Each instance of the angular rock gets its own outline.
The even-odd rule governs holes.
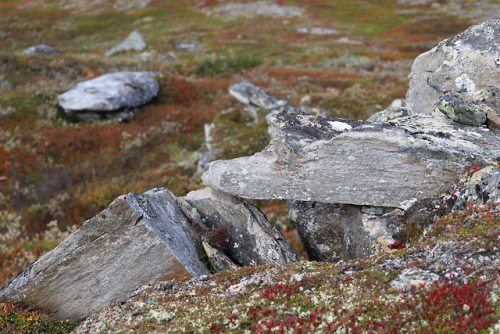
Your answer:
[[[33,46],[23,51],[24,56],[43,55],[51,55],[64,54],[64,53],[50,46],[44,44],[40,44],[40,45]]]
[[[240,268],[223,253],[217,249],[211,246],[206,242],[202,242],[203,247],[208,257],[210,262],[213,266],[216,272],[222,272],[234,269]]]
[[[301,240],[310,260],[334,262],[367,256],[385,249],[395,241],[392,237],[393,231],[384,217],[387,212],[392,212],[391,208],[360,206],[311,202],[289,201],[290,219],[294,222]]]
[[[39,258],[0,289],[0,297],[11,299],[16,305],[27,306],[40,310],[62,320],[69,319],[76,322],[80,321],[95,311],[132,293],[138,285],[165,279],[183,279],[210,274],[197,255],[197,238],[195,232],[175,202],[175,196],[166,189],[153,189],[141,195],[134,193],[119,197],[103,211],[86,222],[57,247]]]
[[[486,122],[488,109],[482,107],[471,103],[447,96],[442,96],[438,105],[437,109],[444,114],[449,118],[459,123],[474,126],[480,126]]]
[[[255,124],[259,121],[258,113],[259,109],[265,109],[268,113],[275,109],[285,106],[289,102],[286,100],[281,100],[271,95],[259,87],[252,84],[246,81],[242,81],[242,82],[232,85],[228,89],[230,94],[239,101],[247,106],[245,110],[249,115],[253,117]]]
[[[109,50],[105,54],[106,56],[110,56],[114,54],[130,50],[141,51],[145,49],[146,45],[142,36],[138,30],[134,30],[134,31],[130,33],[128,37],[120,43]]]
[[[410,85],[407,94],[407,100],[413,112],[430,114],[437,106],[442,95],[448,95],[470,103],[483,103],[500,113],[500,32],[500,20],[490,20],[471,27],[465,31],[443,41],[431,50],[418,56],[413,63],[410,75]]]
[[[307,254],[310,261],[321,261],[336,262],[344,259],[344,232],[340,217],[341,215],[342,205],[338,204],[320,203],[314,202],[288,201],[290,219],[296,227],[303,246]]]
[[[78,120],[89,121],[107,119],[112,119],[123,120],[133,117],[137,111],[136,108],[148,102],[158,94],[159,86],[154,76],[158,74],[154,72],[117,72],[104,75],[91,80],[79,83],[74,87],[68,91],[58,96],[58,103],[67,115]]]
[[[272,225],[264,214],[255,206],[239,199],[210,188],[206,188],[201,190],[190,192],[186,197],[179,199],[185,201],[187,205],[181,205],[186,216],[195,221],[200,220],[209,229],[201,232],[205,241],[222,252],[236,264],[240,266],[268,264],[284,264],[294,262],[299,260],[298,256],[282,234]]]
[[[405,207],[405,202],[432,196],[437,192],[451,187],[458,179],[460,170],[470,161],[477,160],[487,164],[495,163],[500,156],[500,138],[488,129],[462,125],[445,118],[428,115],[395,118],[387,124],[371,124],[358,121],[283,112],[271,117],[278,134],[263,151],[251,156],[225,161],[214,161],[202,176],[205,185],[242,198],[263,199],[282,199],[390,207]]]

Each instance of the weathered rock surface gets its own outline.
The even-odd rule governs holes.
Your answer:
[[[141,195],[134,193],[119,197],[103,211],[93,218],[87,221],[57,247],[39,258],[0,289],[0,297],[8,298],[18,305],[39,309],[59,319],[70,319],[77,322],[99,309],[133,292],[138,285],[165,279],[182,279],[209,274],[208,270],[198,258],[196,245],[197,241],[196,233],[176,204],[174,195],[166,189],[153,189]]]
[[[239,267],[222,252],[215,248],[211,246],[206,242],[203,241],[202,244],[205,251],[208,257],[210,262],[214,268],[216,272],[222,272],[233,269],[238,269]]]
[[[397,118],[386,124],[372,124],[329,117],[316,117],[298,113],[282,112],[271,117],[278,134],[263,151],[251,156],[225,161],[214,161],[202,177],[204,184],[239,197],[258,199],[286,199],[327,203],[340,203],[371,206],[404,207],[407,201],[429,197],[441,190],[451,187],[458,179],[459,172],[468,161],[477,160],[490,164],[500,157],[500,138],[488,129],[462,125],[445,118],[428,115],[419,115]]]
[[[406,107],[400,107],[402,108],[394,109],[386,109],[378,112],[374,114],[367,119],[367,122],[374,123],[386,123],[396,118],[408,116],[410,115],[410,110]]]
[[[393,232],[389,227],[382,215],[392,209],[380,207],[370,207],[351,205],[342,205],[339,215],[344,233],[344,259],[347,260],[368,256],[387,248],[387,247],[395,242],[392,236]]]
[[[471,103],[447,96],[442,96],[438,105],[437,109],[449,118],[459,123],[474,126],[480,126],[486,122],[489,107],[482,107]]]
[[[138,51],[142,51],[146,48],[146,44],[142,36],[138,30],[134,30],[134,31],[130,33],[128,37],[120,43],[109,50],[105,54],[106,56],[110,56],[121,52],[133,50]]]
[[[283,264],[298,261],[298,256],[283,235],[272,225],[264,214],[255,206],[239,199],[210,188],[206,188],[201,190],[191,192],[185,197],[180,199],[190,205],[181,205],[185,214],[194,221],[200,220],[209,230],[201,232],[205,241],[221,251],[235,263],[240,266],[268,264]]]
[[[53,47],[44,44],[40,44],[40,45],[33,46],[23,51],[24,56],[43,55],[51,55],[64,54],[63,52],[58,50]]]
[[[58,96],[58,103],[68,116],[81,120],[88,121],[107,119],[114,119],[123,120],[133,117],[137,112],[136,108],[148,102],[158,94],[159,89],[159,85],[154,76],[158,74],[154,72],[117,72],[104,75],[91,80],[79,83],[72,89]]]
[[[289,215],[296,228],[309,260],[314,261],[321,261],[336,262],[344,259],[344,232],[340,218],[343,205],[337,204],[295,201],[288,201],[289,211]]]
[[[500,111],[500,20],[491,20],[473,26],[461,33],[443,41],[431,50],[417,57],[412,66],[409,89],[407,93],[407,99],[413,112],[429,114],[436,108],[442,95],[447,95],[471,103],[483,103],[499,113]]]
[[[468,203],[481,204],[496,204],[500,203],[500,168],[496,166],[489,166],[484,168],[473,174],[463,188],[457,189],[456,193],[457,199],[454,208],[459,208],[464,206]]]

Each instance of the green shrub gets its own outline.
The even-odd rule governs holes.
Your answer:
[[[239,72],[242,70],[256,67],[262,64],[263,61],[261,57],[255,54],[249,53],[238,53],[240,54],[226,55],[217,55],[213,57],[205,59],[195,67],[194,72],[198,76],[215,76],[219,77],[228,75]]]

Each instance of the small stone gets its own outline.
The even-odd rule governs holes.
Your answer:
[[[487,113],[487,123],[488,127],[496,129],[500,129],[500,111],[494,111],[494,110],[490,108]]]
[[[134,30],[127,38],[117,45],[109,50],[104,55],[109,56],[122,52],[132,50],[138,51],[142,51],[145,49],[146,45],[142,36],[138,30]]]
[[[43,55],[53,55],[64,54],[64,53],[50,46],[44,44],[40,44],[40,45],[33,46],[23,51],[24,56]]]

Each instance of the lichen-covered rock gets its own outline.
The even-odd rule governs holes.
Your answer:
[[[104,210],[86,222],[57,247],[39,258],[0,289],[0,297],[11,299],[16,305],[39,309],[61,320],[68,319],[78,322],[99,309],[132,293],[138,285],[165,279],[183,279],[210,274],[204,264],[197,257],[197,235],[177,205],[173,194],[166,189],[153,189],[141,195],[133,193],[119,197]]]
[[[348,205],[342,205],[340,217],[344,234],[344,259],[348,260],[367,256],[388,249],[387,247],[395,242],[392,236],[393,232],[388,226],[387,221],[381,216],[391,210],[391,208],[375,207]]]
[[[402,108],[391,109],[389,108],[376,113],[371,116],[367,119],[367,122],[372,123],[385,123],[396,118],[408,116],[410,115],[410,109],[406,107],[400,107]]]
[[[458,179],[462,169],[469,161],[478,160],[488,164],[495,163],[500,154],[500,137],[487,129],[462,125],[445,118],[428,115],[395,118],[387,124],[369,124],[359,121],[284,112],[271,117],[278,134],[263,151],[252,156],[223,161],[214,161],[202,176],[205,185],[243,198],[264,199],[284,199],[330,203],[340,203],[371,206],[404,207],[407,201],[429,197],[439,191],[451,187]]]
[[[88,121],[107,119],[114,119],[123,120],[133,117],[137,110],[136,108],[152,100],[158,93],[159,89],[159,85],[154,76],[158,74],[154,72],[117,72],[100,76],[94,79],[79,83],[74,87],[68,91],[58,96],[58,104],[68,116],[81,120]]]
[[[206,188],[201,190],[190,192],[186,197],[179,199],[185,202],[181,207],[186,215],[195,222],[201,220],[207,229],[201,232],[205,239],[211,246],[220,250],[235,263],[240,266],[268,264],[284,264],[294,262],[299,260],[298,256],[286,239],[269,221],[262,211],[253,205],[234,197],[210,188]]]
[[[58,50],[53,47],[44,44],[40,44],[40,45],[33,46],[23,51],[24,56],[43,55],[53,55],[64,54],[62,51]]]
[[[130,33],[128,37],[120,43],[109,50],[105,54],[106,56],[110,56],[114,54],[122,52],[131,50],[140,51],[145,50],[146,44],[142,36],[138,30],[134,30],[134,31]]]
[[[449,118],[459,123],[474,126],[480,126],[486,122],[488,109],[465,101],[450,97],[445,95],[441,97],[437,109]]]
[[[459,188],[456,192],[457,200],[454,207],[459,208],[464,206],[468,203],[483,204],[489,204],[491,203],[496,204],[500,203],[500,168],[493,165],[484,168],[473,174],[464,187]]]
[[[500,20],[490,20],[471,27],[465,31],[443,41],[431,50],[418,56],[413,63],[410,77],[410,85],[407,94],[407,99],[413,113],[431,113],[437,106],[442,95],[448,95],[470,103],[483,103],[499,113],[500,110]]]

